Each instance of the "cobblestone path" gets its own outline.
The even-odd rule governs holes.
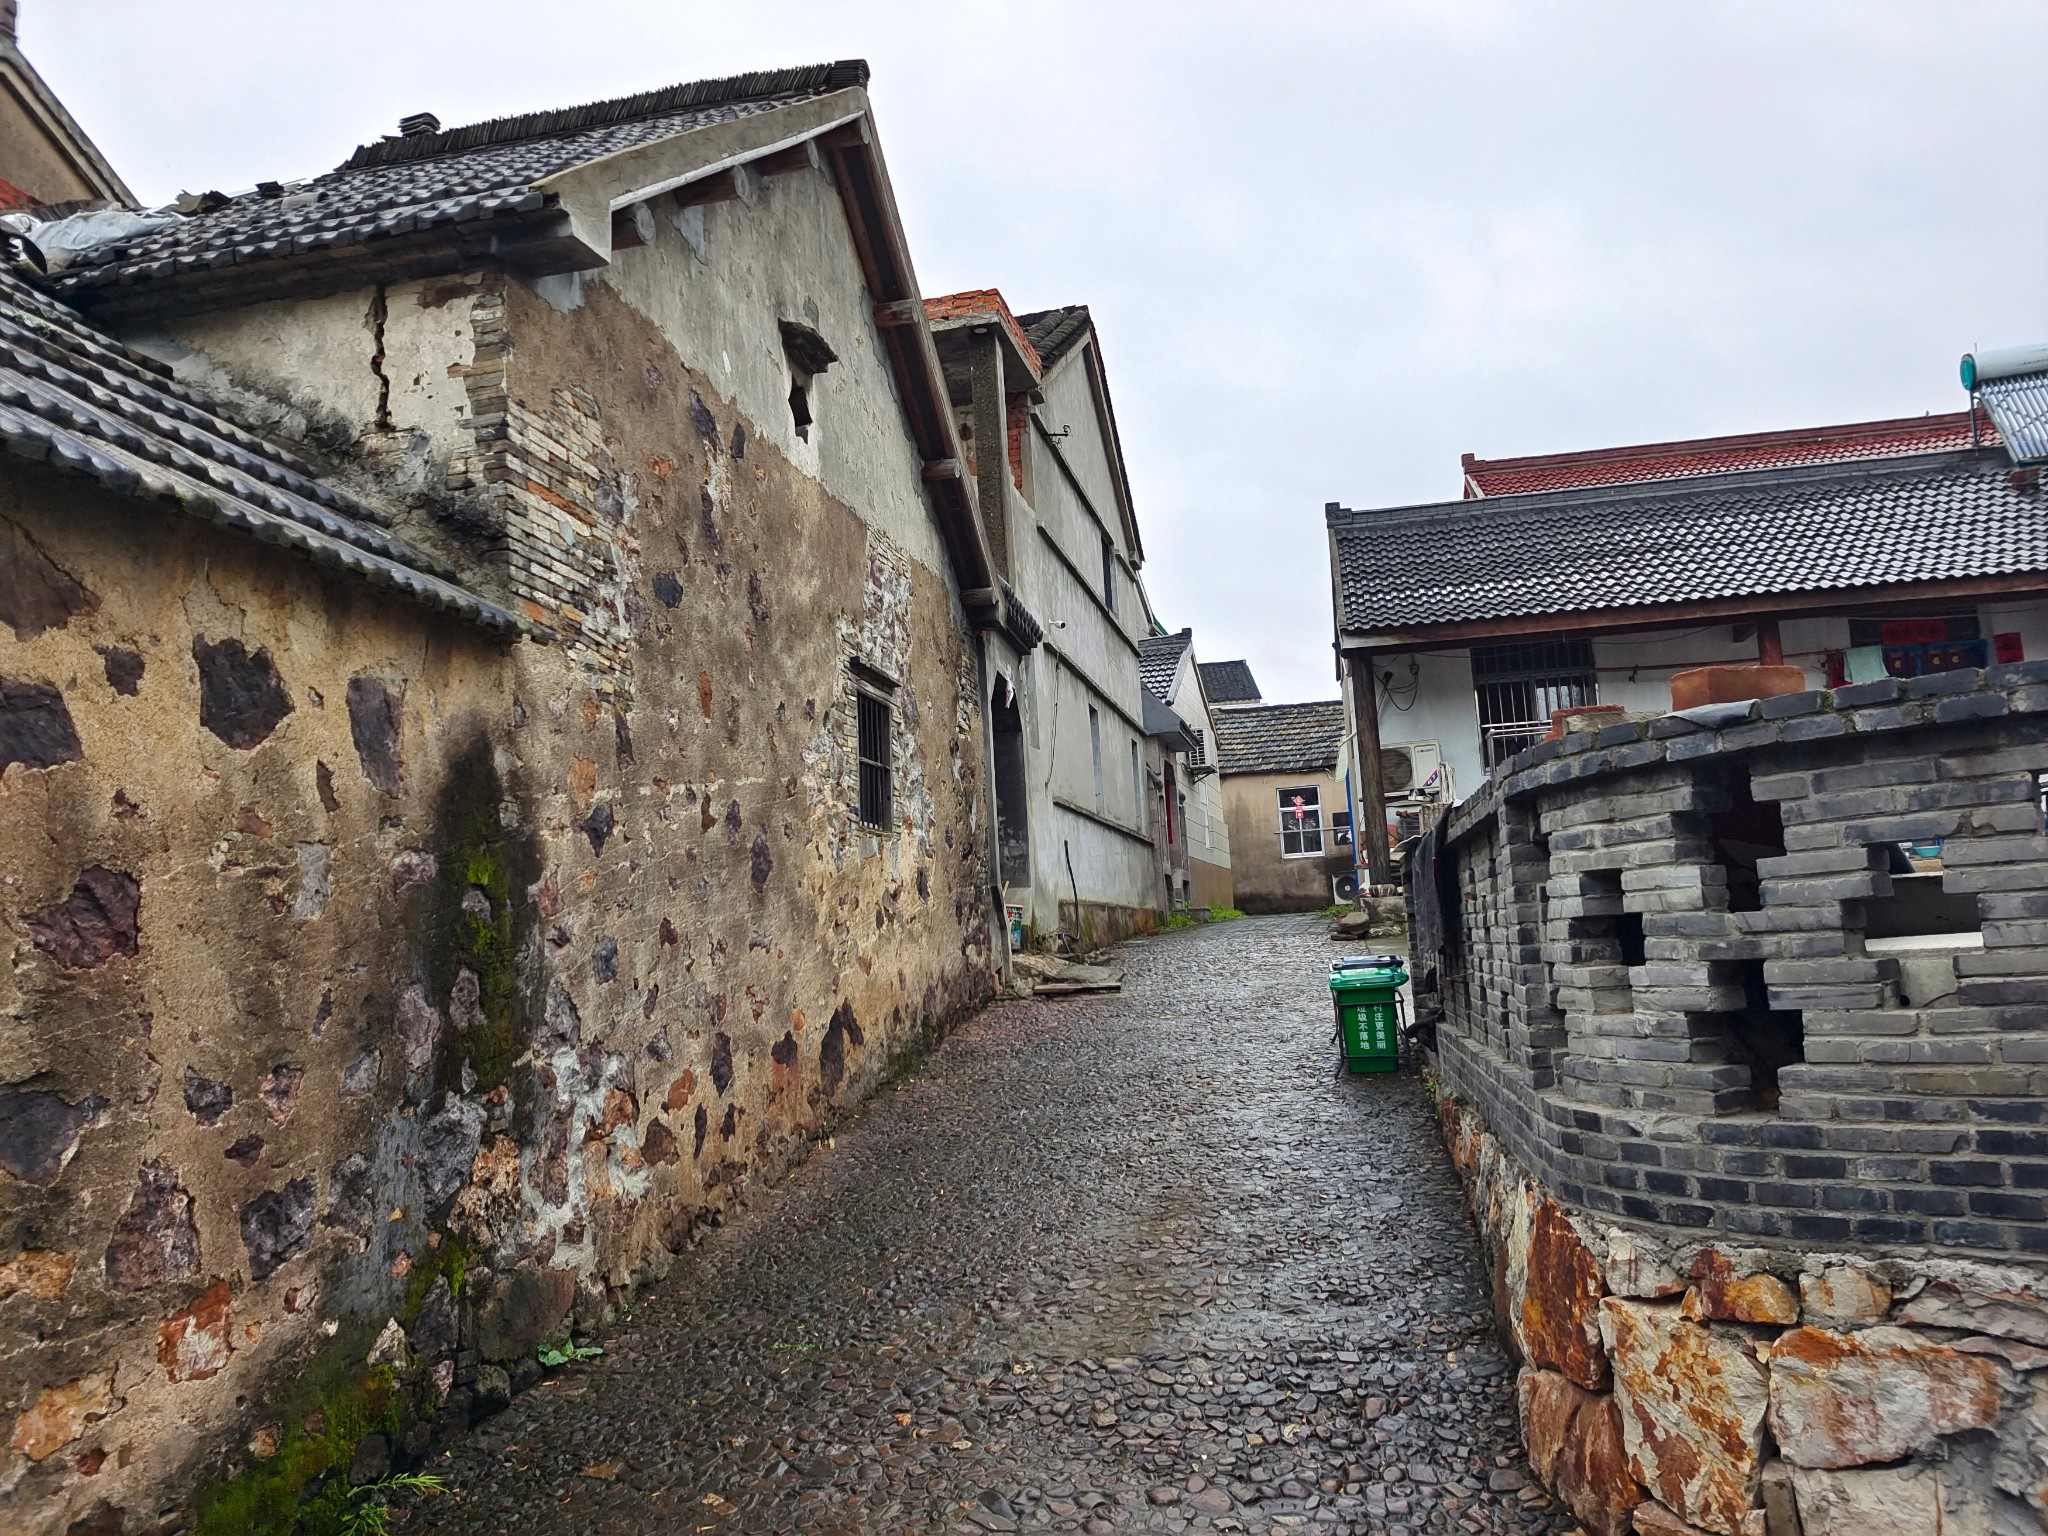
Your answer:
[[[887,1091],[790,1180],[691,1252],[606,1341],[607,1355],[528,1392],[438,1464],[452,1490],[414,1511],[406,1529],[520,1533],[1137,1531],[1558,1532],[1570,1524],[1524,1483],[1513,1423],[1513,1372],[1493,1341],[1474,1237],[1417,1076],[1335,1078],[1322,925],[1248,918],[1128,945],[1123,994],[994,1006],[962,1029],[914,1077]]]

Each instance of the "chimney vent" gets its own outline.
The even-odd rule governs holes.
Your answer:
[[[429,136],[438,133],[441,127],[438,117],[430,112],[422,112],[404,116],[399,122],[399,133],[406,138]],[[10,5],[10,0],[0,0],[0,6]]]

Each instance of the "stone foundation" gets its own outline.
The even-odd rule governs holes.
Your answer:
[[[1533,1470],[1593,1536],[1621,1536],[1631,1530],[1663,1536],[1958,1536],[2048,1529],[2048,1286],[2031,1270],[1966,1261],[1820,1251],[1788,1253],[1646,1234],[1572,1212],[1520,1167],[1468,1105],[1440,1100],[1442,1131],[1468,1191],[1490,1265],[1501,1336],[1521,1361],[1518,1407]]]

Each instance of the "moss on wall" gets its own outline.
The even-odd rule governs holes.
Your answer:
[[[530,1031],[522,1001],[516,956],[518,903],[514,898],[532,878],[539,859],[529,840],[507,832],[501,808],[506,797],[489,740],[479,735],[449,766],[436,810],[438,872],[431,921],[422,929],[422,965],[438,997],[453,994],[464,971],[475,977],[477,1016],[460,1029],[455,1048],[442,1053],[436,1085],[446,1091],[462,1092],[465,1065],[473,1075],[474,1091],[487,1092],[501,1084],[527,1045]]]

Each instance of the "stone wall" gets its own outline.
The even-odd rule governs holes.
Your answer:
[[[416,510],[487,574],[509,521],[564,518],[562,644],[508,646],[258,545],[24,469],[0,479],[0,531],[38,559],[34,612],[1,612],[0,929],[0,1393],[12,1421],[0,1459],[0,1525],[24,1531],[279,1530],[317,1478],[418,1453],[440,1421],[489,1412],[538,1374],[537,1347],[589,1326],[692,1233],[801,1158],[845,1110],[990,991],[976,656],[948,579],[786,457],[653,325],[600,284],[566,314],[522,286],[467,282],[432,313],[488,321],[489,401],[429,443],[434,492]],[[860,826],[851,733],[855,663],[891,677],[896,826]],[[393,484],[376,390],[352,421],[308,365],[299,385],[331,449],[340,425],[369,484]],[[450,318],[451,353],[418,364],[427,379],[475,363],[475,333]],[[576,607],[573,582],[601,577],[603,606]]]
[[[2035,1531],[2048,1506],[2048,1205],[2048,860],[2040,777],[2048,767],[2048,667],[2028,665],[1868,685],[1613,726],[1522,753],[1444,820],[1442,946],[1413,957],[1446,1129],[1491,1255],[1503,1329],[1525,1360],[1521,1399],[1532,1462],[1592,1531],[1839,1532]]]

